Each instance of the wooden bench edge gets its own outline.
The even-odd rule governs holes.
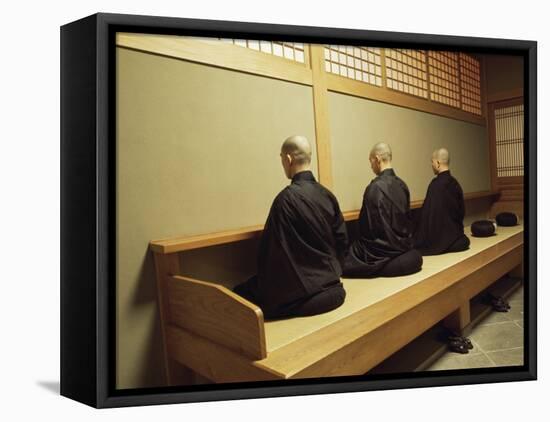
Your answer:
[[[415,291],[436,283],[444,276],[451,275],[445,286],[437,286],[430,294],[419,298],[414,302],[407,301],[407,307],[399,313],[392,309],[391,315],[377,322],[369,330],[351,337],[331,352],[327,352],[328,357],[351,344],[389,324],[403,314],[411,311],[428,301],[452,288],[472,276],[505,257],[522,251],[523,245],[523,230],[503,242],[510,240],[508,248],[498,244],[492,246],[495,256],[488,261],[470,270],[466,270],[467,274],[463,274],[464,267],[460,275],[451,276],[457,272],[457,266],[466,267],[471,265],[471,260],[476,261],[477,254],[469,258],[428,277],[422,281],[397,292],[393,295],[330,324],[318,330],[268,353],[267,358],[257,363],[269,368],[277,370],[286,374],[288,378],[297,376],[305,371],[307,374],[307,367],[315,364],[317,360],[313,359],[302,368],[298,365],[288,373],[281,369],[281,363],[287,359],[293,360],[291,355],[295,349],[312,350],[316,347],[306,344],[319,339],[319,345],[323,344],[322,338],[327,337],[326,333],[337,332],[346,332],[348,324],[355,325],[358,317],[368,322],[370,314],[379,312],[379,308],[383,308],[390,302],[395,301],[397,296],[409,295],[410,292]],[[461,299],[457,298],[457,307],[462,303]],[[302,357],[306,354],[302,352]]]

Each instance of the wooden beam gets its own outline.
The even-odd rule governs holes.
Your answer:
[[[324,49],[324,45],[310,45],[310,55],[312,74],[314,115],[319,178],[320,183],[330,190],[333,184],[329,119],[328,97],[325,67]]]
[[[525,275],[524,266],[524,261],[522,260],[520,264],[516,267],[510,271],[509,275],[512,277],[516,277],[519,278],[524,279]]]
[[[488,138],[489,157],[490,177],[491,188],[494,192],[498,190],[497,173],[497,162],[496,139],[496,129],[495,112],[495,108],[494,104],[488,104],[487,109]]]
[[[489,218],[495,218],[499,213],[504,212],[511,212],[516,214],[519,218],[523,218],[524,214],[524,204],[523,200],[521,201],[498,201],[493,203],[489,212]]]
[[[524,176],[508,176],[506,177],[501,177],[498,179],[499,187],[507,187],[511,185],[515,188],[519,188],[523,189],[524,180]]]
[[[464,302],[461,306],[444,319],[444,326],[456,333],[462,335],[466,335],[465,329],[469,325],[471,320],[470,313],[470,304],[469,300]]]
[[[485,120],[487,125],[487,113],[488,109],[487,92],[487,74],[486,57],[483,55],[475,57],[478,59],[480,66],[480,99],[482,116]]]
[[[402,93],[383,87],[379,87],[336,75],[331,74],[327,74],[327,85],[329,91],[337,92],[371,100],[382,102],[398,106],[442,116],[471,123],[482,126],[486,126],[485,117],[479,116],[451,107],[407,94]]]
[[[487,103],[497,102],[515,99],[519,98],[524,96],[523,88],[518,88],[516,89],[510,90],[493,93],[487,95]]]
[[[242,47],[222,42],[214,39],[167,35],[160,35],[125,33],[117,33],[116,40],[116,46],[130,49],[214,66],[301,84],[312,86],[312,72],[305,64]]]

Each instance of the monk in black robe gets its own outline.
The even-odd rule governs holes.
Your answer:
[[[278,194],[273,203],[261,238],[258,256],[258,274],[242,284],[235,287],[234,291],[259,306],[266,318],[275,318],[312,315],[327,312],[340,306],[345,300],[345,291],[340,280],[343,259],[348,243],[346,226],[337,201],[333,194],[317,182],[310,170],[311,146],[304,136],[292,136],[284,142],[281,151],[281,159],[286,176],[292,180],[291,184]]]
[[[366,188],[359,217],[359,227],[360,237],[351,246],[345,260],[344,275],[350,277],[398,276],[414,273],[420,270],[422,265],[422,257],[413,247],[412,231],[413,229],[410,214],[410,195],[407,185],[397,176],[391,165],[392,152],[389,146],[383,142],[374,146],[370,154],[369,160],[373,171],[377,176]]]
[[[432,153],[432,169],[436,176],[430,183],[420,214],[414,234],[415,246],[423,255],[433,255],[461,251],[468,249],[470,242],[464,231],[463,220],[465,215],[464,198],[462,189],[459,183],[451,174],[449,169],[450,159],[448,149],[440,148]]]

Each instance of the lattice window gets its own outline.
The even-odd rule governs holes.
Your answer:
[[[220,40],[228,43],[247,48],[291,60],[301,63],[305,63],[304,44],[302,43],[283,42],[275,41],[269,41],[234,39],[225,38]]]
[[[460,108],[460,82],[459,63],[458,54],[453,52],[432,51],[428,51],[430,81],[430,99],[437,102],[453,107]]]
[[[464,53],[460,53],[461,92],[462,100],[462,110],[479,115],[481,115],[481,103],[480,64],[478,60]]]
[[[387,87],[401,92],[417,96],[424,98],[428,98],[428,94],[426,55],[424,51],[418,50],[396,49],[385,49],[386,83]]]
[[[382,74],[381,53],[380,48],[348,46],[327,45],[325,48],[325,69],[328,72],[359,81],[381,87],[382,85]]]
[[[524,132],[524,106],[522,104],[495,109],[495,128],[496,140],[497,162],[497,177],[520,176],[524,175],[524,159],[523,154]]]

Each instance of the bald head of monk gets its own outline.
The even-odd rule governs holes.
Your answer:
[[[449,151],[445,148],[440,148],[433,151],[432,156],[432,168],[435,175],[437,175],[445,171],[449,171],[450,160],[450,156]]]
[[[287,178],[292,179],[294,175],[300,172],[310,170],[312,150],[309,141],[305,136],[297,135],[293,135],[285,140],[282,145],[280,154],[283,167]]]
[[[371,166],[371,168],[376,175],[379,175],[384,170],[392,167],[391,160],[392,162],[392,152],[390,147],[387,143],[380,142],[375,144],[371,150],[369,155],[369,159]]]

